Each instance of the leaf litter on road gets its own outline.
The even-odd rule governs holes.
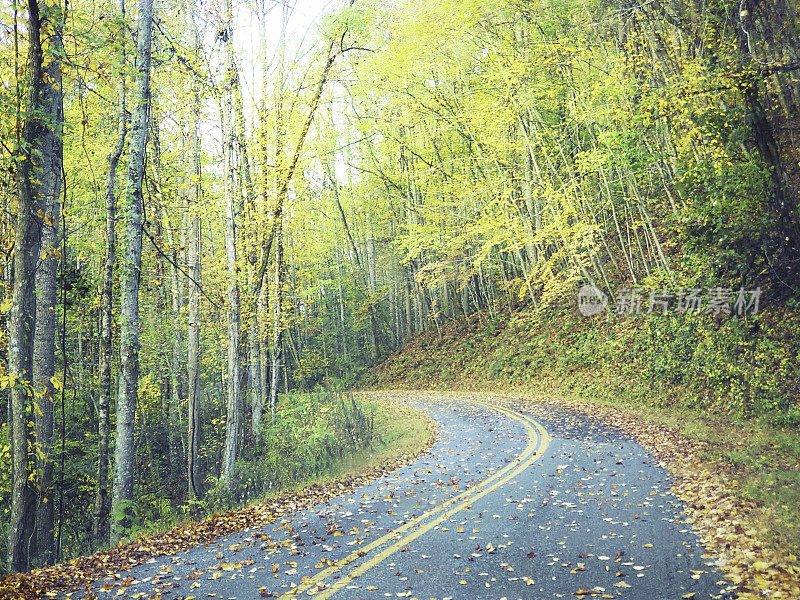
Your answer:
[[[123,581],[117,574],[161,556],[168,556],[195,546],[206,544],[231,533],[245,530],[266,523],[273,522],[282,517],[324,502],[335,496],[352,492],[408,465],[429,452],[438,439],[438,425],[426,415],[425,419],[431,432],[429,441],[416,452],[403,454],[357,474],[344,476],[323,484],[313,484],[301,489],[287,491],[265,501],[211,516],[198,522],[182,523],[164,533],[146,536],[88,556],[82,556],[64,563],[24,573],[14,573],[0,579],[0,600],[16,600],[58,595],[58,591],[83,588],[87,597],[95,597],[88,587],[94,582],[105,579],[105,584],[117,589]],[[400,406],[399,411],[412,409]],[[156,596],[165,590],[156,591]],[[237,552],[235,547],[229,551]]]

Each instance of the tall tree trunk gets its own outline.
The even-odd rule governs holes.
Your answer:
[[[128,163],[125,218],[126,234],[126,247],[121,269],[120,373],[116,415],[115,469],[112,502],[112,542],[117,543],[132,522],[131,505],[134,501],[134,435],[135,415],[138,392],[139,362],[139,286],[142,252],[143,200],[142,188],[147,137],[150,99],[150,72],[153,5],[152,0],[138,0],[136,78],[133,99],[131,138]]]
[[[52,161],[42,179],[45,196],[44,221],[42,225],[42,239],[40,265],[36,273],[36,321],[33,352],[33,376],[36,399],[41,413],[36,420],[36,438],[40,454],[37,461],[37,488],[38,494],[36,516],[37,564],[52,564],[55,557],[52,444],[54,425],[53,399],[57,390],[52,382],[55,374],[55,351],[57,272],[59,258],[58,237],[58,223],[60,208],[61,159],[64,155],[59,132],[52,136],[53,146],[45,155]],[[60,110],[56,108],[51,114],[56,114],[61,122]],[[53,74],[57,79],[60,93],[60,75]],[[60,99],[54,99],[60,106]]]
[[[267,322],[268,298],[267,289],[262,287],[259,294],[258,301],[259,335],[258,346],[259,344],[260,366],[261,396],[260,403],[263,409],[267,404],[269,400],[269,341],[267,337]]]
[[[239,77],[234,64],[232,44],[226,44],[226,88],[223,98],[222,114],[223,118],[224,160],[223,174],[224,180],[225,226],[225,238],[227,273],[228,330],[227,372],[228,380],[226,430],[222,470],[222,478],[228,488],[232,483],[236,459],[238,455],[239,430],[241,421],[240,408],[241,365],[240,360],[240,318],[237,252],[237,225],[239,197],[234,162],[235,139],[234,106],[234,86]],[[227,1],[225,30],[229,40],[232,34],[230,0]]]
[[[11,512],[9,526],[8,565],[11,570],[27,570],[35,557],[29,555],[30,544],[35,544],[36,502],[35,480],[31,476],[37,470],[34,449],[33,396],[29,385],[32,375],[34,343],[36,265],[40,249],[42,228],[48,226],[51,237],[56,228],[47,224],[39,211],[52,204],[60,182],[60,143],[58,139],[61,99],[60,79],[55,78],[60,70],[57,52],[45,66],[41,37],[42,21],[46,19],[61,23],[61,14],[58,5],[39,4],[38,0],[30,0],[28,7],[28,73],[24,119],[17,149],[16,173],[18,197],[14,257],[14,278],[9,323],[8,370],[13,381],[11,393],[12,483]],[[42,421],[40,429],[45,437],[47,424]],[[47,243],[54,244],[52,237]]]
[[[36,439],[39,451],[37,469],[36,548],[32,553],[36,564],[53,564],[55,557],[53,467],[52,451],[54,424],[53,399],[57,390],[52,381],[55,374],[55,353],[57,274],[59,259],[59,225],[63,158],[62,126],[63,120],[63,100],[60,55],[62,44],[63,21],[60,14],[60,7],[56,5],[46,7],[48,21],[55,24],[54,33],[49,38],[53,53],[45,70],[47,83],[43,91],[44,110],[49,127],[46,136],[41,139],[42,171],[40,175],[39,205],[44,217],[42,225],[40,257],[35,279],[36,295],[36,320],[33,350],[33,379],[36,398],[41,413],[36,419]]]
[[[172,320],[172,346],[170,358],[170,420],[171,426],[168,435],[168,440],[171,466],[182,461],[182,453],[180,449],[181,433],[179,427],[180,418],[178,413],[184,388],[182,384],[183,380],[182,356],[183,352],[183,334],[181,324],[181,316],[183,292],[182,280],[178,269],[179,253],[177,240],[175,240],[174,227],[169,221],[164,208],[163,221],[167,224],[166,229],[167,241],[171,250],[170,271],[170,289]]]
[[[249,353],[248,366],[250,375],[251,389],[252,429],[255,443],[258,444],[261,439],[262,409],[263,407],[262,403],[261,360],[259,344],[260,332],[258,310],[252,310],[250,329],[248,340]],[[251,285],[251,289],[255,289],[255,285]]]
[[[185,128],[185,143],[187,158],[185,175],[187,182],[187,204],[190,223],[187,260],[189,274],[187,355],[188,390],[188,431],[187,466],[190,497],[198,499],[203,497],[202,479],[199,454],[201,429],[200,424],[200,379],[199,375],[200,341],[200,291],[199,287],[201,279],[201,229],[200,204],[202,195],[201,178],[201,145],[198,132],[201,111],[200,94],[201,80],[193,71],[189,76],[190,119]],[[196,53],[200,53],[200,37],[198,33],[194,14],[195,8],[195,0],[187,0],[185,7],[185,39],[187,44],[194,48]]]
[[[232,481],[233,474],[238,451],[238,436],[240,424],[240,398],[241,370],[239,350],[240,333],[239,290],[237,278],[235,220],[236,216],[233,195],[233,181],[226,184],[227,189],[226,194],[226,255],[227,267],[228,333],[227,368],[228,381],[226,431],[222,476],[229,486]]]
[[[273,337],[271,353],[270,411],[272,420],[275,421],[278,387],[280,383],[280,376],[283,348],[282,304],[283,290],[283,248],[282,223],[278,223],[276,231],[275,259],[274,264],[275,268],[273,314]]]
[[[189,487],[192,498],[202,498],[203,493],[199,454],[200,444],[200,385],[199,368],[200,346],[200,299],[199,286],[201,275],[201,222],[199,213],[200,187],[198,183],[194,192],[194,199],[190,207],[192,212],[188,256],[189,277],[193,280],[189,282],[188,317],[188,447],[187,451]],[[199,141],[194,128],[196,148],[192,161],[199,183],[200,170]]]
[[[116,257],[116,195],[115,188],[117,167],[124,148],[127,122],[126,95],[125,78],[120,76],[117,83],[116,125],[117,127],[115,144],[107,158],[106,191],[106,245],[102,278],[99,362],[98,439],[98,480],[95,498],[95,511],[93,525],[94,546],[104,546],[109,540],[110,497],[108,492],[110,417],[112,386],[113,308],[113,280]],[[117,34],[121,49],[118,59],[118,67],[125,63],[124,34],[125,0],[119,0],[119,28]]]
[[[240,164],[237,170],[238,180],[244,183],[246,201],[242,213],[245,220],[254,221],[256,197],[255,188],[251,174],[249,153],[247,147],[245,121],[242,93],[238,75],[238,69],[234,59],[235,51],[231,34],[229,34],[226,47],[229,58],[230,81],[233,110],[231,127]],[[257,363],[259,356],[257,340],[258,332],[258,315],[252,308],[249,312],[251,317],[250,334],[247,341],[248,349],[248,364],[247,373],[250,384],[253,434],[256,440],[260,437],[261,411],[260,367]],[[255,247],[257,243],[257,237],[252,230],[250,235],[239,243],[244,242],[249,271],[248,276],[248,294],[247,298],[254,308],[256,304],[256,291],[260,289],[262,283],[256,281],[257,252]],[[237,205],[241,203],[238,192],[235,197]],[[240,388],[240,395],[244,394]]]
[[[173,341],[171,353],[166,351],[167,343],[159,349],[158,378],[162,386],[162,431],[168,442],[170,480],[174,481],[182,467],[183,461],[181,447],[182,437],[179,410],[183,388],[180,356],[183,338],[180,322],[180,313],[183,294],[178,275],[177,258],[173,231],[165,208],[161,203],[160,195],[156,194],[152,201],[153,207],[152,212],[156,215],[154,236],[157,248],[162,248],[165,229],[172,253],[170,264],[170,295],[172,311],[172,335]],[[157,116],[151,119],[152,157],[157,182],[159,187],[163,186],[164,178],[161,157],[160,130]],[[165,253],[159,253],[156,265],[156,279],[158,283],[156,314],[161,315],[165,313],[167,299],[165,257]]]

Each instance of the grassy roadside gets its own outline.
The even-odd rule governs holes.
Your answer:
[[[165,533],[177,525],[259,502],[269,501],[287,493],[298,492],[312,485],[324,486],[339,478],[368,471],[393,457],[416,452],[427,443],[433,424],[426,415],[395,403],[369,401],[331,390],[319,389],[312,392],[292,392],[279,398],[275,419],[264,419],[260,441],[250,444],[240,452],[230,484],[210,474],[207,480],[208,486],[202,500],[186,502],[142,493],[138,502],[144,509],[140,518],[121,540],[125,542],[144,536]]]
[[[173,523],[158,530],[154,527],[146,534],[125,541],[113,548],[73,559],[65,563],[27,573],[13,574],[0,579],[0,599],[16,600],[41,597],[48,592],[83,586],[111,574],[125,571],[154,557],[176,553],[225,535],[272,521],[296,511],[309,508],[334,496],[350,492],[407,464],[426,452],[434,443],[438,432],[435,422],[423,412],[389,401],[371,400],[363,405],[374,417],[374,441],[371,445],[343,456],[322,473],[308,478],[282,490],[266,493],[257,500],[219,514],[213,513],[192,522]]]
[[[343,456],[326,472],[309,478],[291,489],[295,491],[303,489],[311,485],[325,486],[335,484],[342,478],[355,477],[371,473],[397,461],[404,462],[410,457],[419,455],[427,450],[435,440],[438,430],[436,422],[426,414],[413,408],[390,401],[367,400],[360,398],[365,410],[374,416],[374,430],[378,432],[372,445]],[[275,494],[262,498],[267,499]]]
[[[415,338],[367,375],[362,386],[377,389],[403,388],[449,390],[477,390],[559,400],[578,405],[590,413],[612,408],[687,442],[699,463],[714,470],[749,524],[744,528],[757,533],[757,543],[783,556],[786,562],[800,567],[796,557],[800,554],[800,429],[791,417],[798,409],[798,399],[789,384],[798,364],[783,360],[796,355],[797,336],[783,328],[797,318],[791,314],[786,322],[770,314],[758,323],[761,338],[730,336],[742,324],[693,323],[693,340],[671,338],[666,334],[671,326],[682,335],[688,334],[684,325],[660,321],[594,322],[576,319],[570,314],[551,314],[546,323],[522,311],[500,315],[476,315]],[[745,366],[772,344],[776,352],[751,368]],[[693,348],[693,366],[675,356]],[[702,336],[705,355],[689,342]],[[745,397],[739,395],[741,381],[752,382]],[[767,397],[783,394],[773,407],[767,406]],[[780,365],[767,362],[780,355]],[[696,377],[679,379],[691,371]],[[755,354],[745,354],[749,347]]]

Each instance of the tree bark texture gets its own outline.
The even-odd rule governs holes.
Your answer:
[[[30,0],[28,8],[28,78],[26,82],[25,119],[22,126],[19,146],[16,150],[17,208],[14,259],[14,279],[9,321],[8,372],[13,379],[11,393],[12,493],[9,529],[8,565],[11,570],[26,570],[37,561],[36,551],[43,550],[43,560],[50,561],[53,557],[53,514],[45,499],[52,497],[52,466],[50,453],[53,427],[52,399],[54,364],[56,267],[58,262],[57,230],[63,149],[60,137],[62,120],[62,97],[59,54],[62,16],[58,5]],[[41,38],[45,24],[52,29],[48,34],[54,52],[44,55]],[[34,431],[39,437],[43,456],[38,465],[34,450]],[[43,319],[37,333],[35,329],[37,309]],[[37,499],[36,483],[44,485],[44,494]],[[46,259],[37,277],[38,259]],[[41,407],[41,416],[34,420],[36,405]],[[37,514],[40,535],[36,536]],[[35,470],[37,474],[36,481],[30,477]],[[36,295],[37,283],[41,294]]]
[[[136,75],[133,97],[131,137],[129,148],[125,214],[126,245],[121,267],[121,282],[120,372],[116,416],[115,468],[112,501],[112,542],[118,542],[132,522],[134,497],[134,433],[136,406],[138,397],[139,357],[139,291],[142,251],[143,211],[143,194],[142,190],[147,140],[150,102],[150,73],[153,5],[152,0],[138,0]]]

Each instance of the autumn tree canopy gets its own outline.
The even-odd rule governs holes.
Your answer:
[[[635,290],[645,310],[654,289],[674,303],[691,291],[716,294],[716,305],[736,314],[737,293],[761,289],[761,303],[797,306],[800,230],[797,139],[800,110],[800,21],[795,0],[740,1],[452,0],[430,3],[359,0],[340,3],[299,31],[295,15],[309,10],[285,1],[252,2],[169,0],[108,3],[26,0],[0,8],[0,187],[5,329],[0,377],[5,419],[0,457],[0,501],[10,569],[23,570],[105,546],[156,520],[176,517],[177,506],[244,501],[245,462],[277,438],[266,433],[276,428],[280,394],[325,383],[347,385],[414,336],[471,314],[524,306],[542,313],[573,305],[578,288],[592,284],[617,302],[620,290]]]

